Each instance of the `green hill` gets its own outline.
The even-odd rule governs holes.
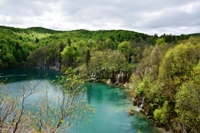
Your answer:
[[[199,101],[200,87],[200,33],[184,35],[168,35],[164,34],[160,36],[154,35],[149,35],[132,31],[122,30],[106,30],[90,31],[82,29],[69,31],[57,31],[40,27],[34,27],[25,29],[2,26],[0,26],[0,69],[15,67],[32,67],[52,69],[58,69],[64,73],[68,72],[72,73],[76,73],[86,78],[94,80],[106,82],[120,86],[125,85],[135,106],[142,109],[140,110],[159,126],[178,133],[185,132],[192,132],[190,133],[200,132],[200,112],[198,107],[200,107],[200,99]]]
[[[106,30],[90,31],[82,29],[69,31],[58,31],[50,29],[48,29],[40,27],[33,27],[24,29],[22,28],[17,28],[4,26],[0,26],[0,68],[16,67],[21,66],[27,61],[27,57],[34,51],[40,47],[45,46],[47,46],[51,44],[57,45],[58,44],[66,44],[69,40],[73,43],[81,41],[83,41],[86,43],[90,40],[91,42],[91,40],[95,42],[100,46],[98,47],[105,47],[102,45],[112,45],[112,43],[116,45],[115,48],[119,44],[124,41],[129,41],[135,43],[134,45],[139,45],[143,44],[148,45],[154,45],[158,37],[156,35],[152,36],[143,33],[133,32],[135,31],[119,30]],[[180,36],[164,35],[166,36],[161,36],[165,38],[166,38],[166,42],[171,42],[176,41],[180,39]],[[190,35],[186,35],[186,37],[184,36],[186,39]],[[108,42],[111,44],[106,44],[106,41]],[[107,46],[110,47],[112,46]]]

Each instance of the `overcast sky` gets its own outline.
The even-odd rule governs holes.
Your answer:
[[[146,33],[149,34],[181,34],[196,33],[200,33],[200,0],[0,0],[0,25],[11,26],[23,28],[39,26],[52,29],[59,30],[65,30],[85,29],[89,30],[112,29],[123,29]]]

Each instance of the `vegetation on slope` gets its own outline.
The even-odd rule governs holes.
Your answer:
[[[191,37],[187,40],[178,42],[178,43],[171,45],[165,42],[164,38],[158,39],[156,45],[152,47],[147,48],[148,53],[147,56],[140,61],[131,77],[131,81],[130,85],[135,94],[134,98],[136,103],[145,97],[144,113],[149,116],[149,118],[153,119],[158,126],[163,126],[173,131],[178,133],[187,132],[196,133],[200,131],[200,101],[199,97],[200,91],[200,83],[199,85],[200,77],[199,73],[200,45],[200,37]]]
[[[149,118],[153,119],[158,126],[163,126],[175,132],[200,132],[200,104],[199,93],[200,95],[199,77],[200,41],[199,34],[174,36],[176,35],[163,35],[159,37],[155,35],[152,36],[131,31],[119,30],[110,30],[90,31],[79,29],[81,30],[65,31],[55,31],[38,27],[25,29],[21,29],[8,27],[0,27],[0,68],[7,68],[27,65],[31,67],[46,68],[55,68],[59,69],[63,72],[70,70],[74,70],[81,75],[93,76],[94,80],[106,80],[110,79],[112,83],[124,83],[130,81],[129,86],[130,90],[134,92],[135,103],[140,104],[144,97],[144,112]]]

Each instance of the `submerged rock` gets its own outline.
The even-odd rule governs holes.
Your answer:
[[[130,115],[134,115],[135,114],[134,110],[130,109],[129,111],[128,109],[128,114]]]

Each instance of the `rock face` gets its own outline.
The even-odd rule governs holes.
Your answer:
[[[112,84],[122,85],[128,82],[129,78],[129,77],[128,73],[126,73],[122,71],[117,71],[119,72],[112,72],[110,76],[109,75],[109,79],[110,79]]]
[[[94,81],[98,81],[105,80],[105,81],[105,83],[110,84],[122,86],[128,82],[130,77],[128,73],[121,71],[111,71],[113,72],[103,69],[100,70],[95,72],[90,72],[91,76],[91,77]],[[104,79],[108,79],[106,80]]]
[[[134,110],[130,109],[129,111],[128,109],[128,114],[130,115],[134,115],[135,114]]]
[[[53,62],[49,63],[50,62],[46,62],[46,60],[42,61],[38,61],[35,67],[37,69],[47,69],[60,70],[60,62],[57,60]]]
[[[111,80],[109,79],[108,78],[107,84],[111,84]]]
[[[139,100],[137,99],[133,99],[132,102],[133,100],[133,104],[135,108],[134,110],[137,112],[138,112],[144,113],[144,108],[143,110],[144,102],[145,97],[141,97],[143,98]]]

